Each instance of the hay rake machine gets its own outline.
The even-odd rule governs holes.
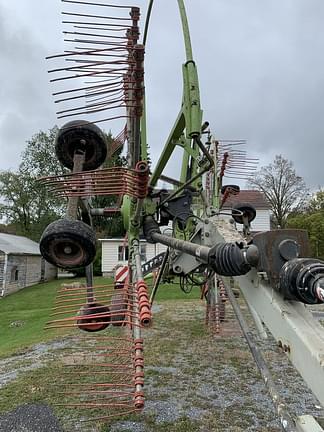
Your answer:
[[[212,136],[208,122],[204,122],[200,101],[198,75],[192,52],[188,24],[183,0],[178,0],[185,45],[186,60],[182,67],[183,83],[183,97],[180,110],[154,170],[150,166],[146,133],[144,78],[144,53],[153,1],[149,2],[147,17],[141,42],[139,28],[140,10],[136,7],[81,0],[62,0],[69,10],[63,13],[65,24],[72,28],[64,34],[71,47],[62,54],[50,57],[50,61],[65,60],[64,66],[51,68],[52,82],[60,87],[54,93],[56,103],[63,107],[57,112],[58,118],[73,118],[60,128],[56,141],[56,154],[61,163],[72,172],[65,175],[40,179],[48,188],[67,201],[66,217],[51,224],[45,229],[40,242],[41,252],[47,261],[66,269],[84,266],[86,270],[86,284],[59,291],[48,328],[66,327],[78,329],[78,335],[71,336],[76,355],[66,357],[67,377],[63,403],[72,407],[95,409],[101,419],[141,410],[144,405],[144,368],[142,328],[150,325],[152,320],[151,307],[161,281],[177,278],[184,292],[192,286],[202,286],[207,306],[207,320],[220,327],[224,311],[222,305],[225,298],[229,299],[266,385],[270,392],[284,431],[322,431],[314,417],[303,416],[293,420],[280,398],[268,368],[245,322],[232,289],[233,277],[237,280],[260,334],[264,336],[264,325],[268,328],[320,402],[324,403],[324,331],[305,306],[324,303],[324,262],[307,257],[308,251],[307,233],[297,230],[277,230],[251,235],[250,225],[255,216],[255,209],[248,203],[239,204],[229,212],[223,209],[228,197],[239,193],[238,185],[224,185],[224,177],[246,178],[255,169],[257,161],[247,157],[240,141],[219,141]],[[92,196],[118,195],[129,249],[128,275],[123,284],[94,287],[92,265],[97,250],[92,218],[109,216],[114,209],[92,207]],[[121,147],[126,147],[127,167],[100,168],[107,157],[106,137],[97,124],[124,118],[126,123],[108,151],[109,155]],[[143,233],[148,242],[164,244],[167,248],[166,252],[147,264],[141,262],[139,237]],[[175,149],[180,147],[183,151],[180,177],[176,179],[164,175],[165,168]],[[159,271],[149,297],[144,275],[158,265]],[[158,180],[170,183],[170,190],[159,189]],[[171,224],[172,228],[168,234],[162,233],[160,227]],[[234,221],[243,225],[243,236],[237,231]],[[61,87],[67,83],[73,83],[69,89]]]

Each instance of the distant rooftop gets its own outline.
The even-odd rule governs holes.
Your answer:
[[[264,195],[261,191],[255,190],[241,190],[237,195],[233,195],[229,196],[224,204],[224,208],[229,208],[233,207],[236,203],[248,203],[252,205],[257,209],[269,209],[270,206]]]
[[[40,255],[39,245],[38,243],[27,238],[22,236],[11,235],[11,234],[0,233],[0,251],[1,251],[7,254],[23,254],[36,255]]]

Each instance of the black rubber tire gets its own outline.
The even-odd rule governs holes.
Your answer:
[[[110,312],[109,308],[99,303],[93,303],[85,305],[81,308],[78,314],[81,318],[79,319],[77,321],[78,328],[83,331],[90,332],[96,332],[101,331],[107,328],[110,324],[111,319]],[[102,317],[90,318],[82,318],[82,316],[99,315],[97,314],[102,314]],[[92,324],[88,326],[87,324]]]
[[[112,314],[111,319],[112,325],[118,327],[123,325],[126,316],[124,312],[127,308],[126,306],[127,298],[125,293],[119,292],[121,290],[117,290],[117,292],[113,294],[111,300],[110,310]]]
[[[70,269],[87,266],[94,260],[96,253],[96,239],[94,231],[90,226],[79,220],[61,219],[49,224],[44,231],[40,240],[40,251],[45,260],[53,264],[58,267],[66,269]]]
[[[256,210],[254,206],[248,203],[238,203],[233,206],[232,213],[232,217],[235,221],[236,222],[240,224],[243,224],[243,217],[247,215],[248,221],[250,223],[255,219],[256,215]],[[242,215],[237,213],[235,210],[238,210],[244,214]]]
[[[107,142],[105,136],[99,127],[94,124],[81,120],[75,120],[67,123],[60,129],[56,137],[55,147],[56,155],[60,162],[66,167],[72,170],[73,168],[73,160],[75,151],[79,149],[81,150],[85,150],[85,160],[83,170],[93,170],[99,168],[105,161],[107,154]],[[82,140],[86,141],[84,145],[79,142]]]

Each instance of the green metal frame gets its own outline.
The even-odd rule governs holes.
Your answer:
[[[211,166],[210,159],[199,164],[199,160],[202,150],[200,143],[203,112],[201,108],[198,75],[197,69],[193,56],[190,35],[184,0],[177,0],[182,26],[185,48],[186,60],[182,67],[183,93],[181,107],[179,113],[168,137],[156,166],[151,176],[149,185],[152,189],[157,186],[158,181],[177,146],[183,148],[183,154],[180,178],[180,185],[170,196],[175,196],[183,190],[189,184],[198,190],[202,190],[202,176]],[[134,217],[138,202],[126,195],[123,200],[122,209],[125,230],[128,234],[128,241],[131,260],[133,255],[133,245],[139,238],[141,224]],[[143,113],[140,124],[140,138],[136,145],[140,147],[141,160],[148,160],[148,151],[146,127],[145,95],[143,101]],[[142,214],[155,214],[156,206],[148,197],[142,204]],[[154,0],[150,0],[148,7],[146,23],[144,29],[143,42],[145,46],[147,39],[149,23]],[[174,235],[179,238],[183,237],[184,231],[175,229]],[[186,228],[186,236],[193,230],[191,221]]]
[[[178,3],[182,25],[186,56],[186,62],[182,65],[183,85],[183,90],[182,105],[178,116],[168,137],[163,150],[151,177],[150,182],[150,187],[155,187],[176,146],[181,146],[184,150],[180,181],[183,183],[189,180],[190,175],[189,170],[190,155],[192,163],[190,170],[193,173],[197,171],[197,160],[199,153],[196,143],[191,140],[195,137],[200,137],[203,113],[201,109],[198,76],[196,65],[193,59],[189,28],[184,4],[184,0],[178,0]],[[146,43],[149,19],[151,14],[153,4],[153,0],[149,4],[148,11],[143,40],[144,44]],[[142,125],[145,125],[145,110],[144,112]],[[143,139],[146,133],[143,129]]]

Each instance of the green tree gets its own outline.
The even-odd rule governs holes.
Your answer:
[[[59,128],[55,126],[46,132],[41,131],[35,134],[27,143],[26,147],[21,156],[22,160],[16,172],[8,171],[0,171],[0,195],[1,199],[0,210],[0,215],[16,234],[25,235],[38,241],[42,233],[48,224],[64,215],[66,208],[66,201],[52,193],[43,184],[38,181],[40,177],[54,175],[61,175],[69,171],[59,163],[55,153],[55,138]],[[123,236],[123,227],[121,215],[117,213],[109,217],[93,217],[93,223],[98,235],[107,236]],[[92,197],[91,206],[101,208],[118,206],[118,196],[103,196],[101,197]],[[104,167],[121,166],[125,162],[120,150],[111,157],[108,157]],[[108,149],[113,139],[110,132],[107,136]]]
[[[324,189],[321,188],[319,191],[315,192],[311,199],[310,200],[308,206],[308,211],[311,212],[315,212],[320,210],[324,210]]]
[[[47,132],[40,132],[33,136],[27,143],[26,149],[22,152],[22,160],[16,172],[8,171],[2,171],[0,174],[0,195],[2,203],[0,206],[0,216],[4,218],[6,223],[14,227],[16,233],[22,235],[26,235],[35,240],[39,240],[40,236],[47,225],[54,220],[60,217],[63,213],[63,201],[52,194],[38,181],[39,177],[49,175],[61,174],[65,171],[57,160],[55,153],[55,138],[58,128],[55,126]]]
[[[297,211],[305,205],[308,190],[304,181],[296,172],[291,161],[287,160],[280,155],[276,155],[274,161],[268,165],[261,168],[248,182],[248,186],[255,188],[263,192],[271,207],[274,225],[283,228],[286,226],[286,221],[289,214],[294,211]]]
[[[312,256],[317,258],[324,259],[324,209],[315,212],[307,213],[301,213],[289,216],[287,220],[287,225],[289,228],[304,229],[308,231]]]
[[[29,173],[36,178],[39,178],[43,176],[58,175],[66,173],[67,171],[59,162],[55,154],[55,139],[59,129],[56,125],[46,132],[40,131],[34,135],[33,135],[31,139],[26,141],[27,145],[21,156],[22,161],[19,167],[19,172]]]

